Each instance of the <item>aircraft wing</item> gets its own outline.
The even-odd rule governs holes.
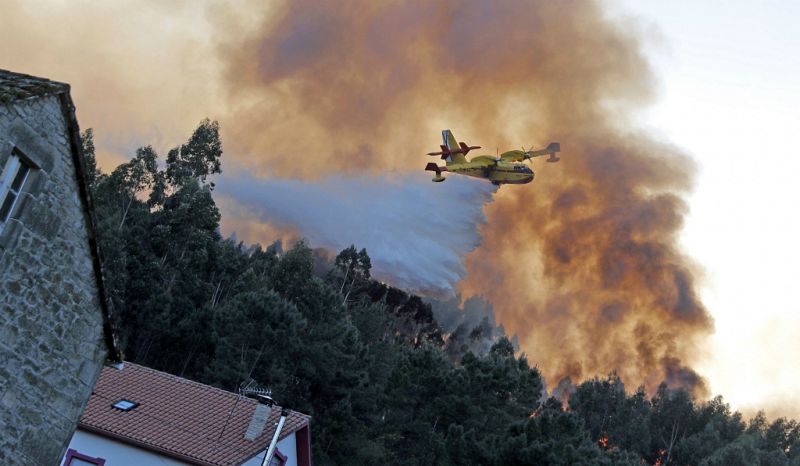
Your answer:
[[[496,163],[496,159],[494,157],[488,156],[478,156],[470,160],[470,163],[473,164],[477,163],[486,166],[494,165]]]
[[[521,150],[515,150],[506,152],[500,155],[500,160],[504,162],[519,162],[525,160],[525,153]]]

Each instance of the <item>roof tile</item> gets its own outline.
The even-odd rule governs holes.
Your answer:
[[[131,363],[125,362],[123,370],[105,366],[79,423],[80,428],[114,437],[118,440],[201,464],[214,465],[237,465],[251,458],[267,447],[273,435],[281,410],[277,405],[273,408],[263,433],[250,442],[244,435],[257,405],[256,401],[236,394]],[[291,411],[286,420],[280,440],[309,424],[310,416]],[[122,411],[111,406],[122,398],[139,403],[137,407],[129,411]]]

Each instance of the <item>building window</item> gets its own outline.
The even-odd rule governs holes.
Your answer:
[[[288,457],[284,455],[276,448],[272,458],[268,466],[283,466],[286,464]]]
[[[93,457],[80,453],[73,449],[68,449],[63,466],[104,466],[106,461],[105,459],[97,457]]]
[[[270,462],[269,466],[283,466],[286,462],[286,457],[277,452],[277,450]]]
[[[22,189],[31,171],[31,165],[23,158],[18,150],[14,149],[0,172],[0,233],[10,217],[22,191]]]

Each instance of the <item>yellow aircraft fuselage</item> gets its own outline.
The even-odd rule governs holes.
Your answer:
[[[487,179],[496,185],[505,184],[526,184],[532,182],[535,176],[533,171],[527,166],[522,163],[512,163],[500,161],[495,162],[495,158],[490,156],[478,156],[465,163],[450,163],[445,166],[448,172],[479,178]]]
[[[441,172],[449,172],[478,178],[487,179],[496,185],[505,184],[526,184],[532,182],[534,178],[534,171],[521,161],[546,155],[550,157],[546,162],[555,162],[560,159],[554,155],[560,151],[560,143],[551,143],[545,149],[537,150],[515,150],[502,153],[499,157],[484,155],[467,160],[466,155],[472,150],[481,148],[477,146],[469,146],[463,142],[457,142],[450,130],[442,130],[442,140],[441,151],[427,154],[433,156],[439,156],[447,162],[443,168],[434,163],[428,163],[425,170],[435,172],[433,182],[441,182],[445,180]]]

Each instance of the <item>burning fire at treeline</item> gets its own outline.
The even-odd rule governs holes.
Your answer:
[[[48,75],[72,83],[81,122],[96,129],[100,165],[107,171],[142,144],[174,146],[206,115],[221,122],[225,171],[214,194],[223,212],[223,230],[249,242],[271,243],[279,235],[310,238],[312,245],[337,251],[353,243],[369,251],[377,277],[411,290],[434,293],[453,288],[464,299],[481,294],[493,306],[494,320],[519,339],[520,347],[545,375],[551,388],[567,376],[575,383],[616,370],[630,390],[643,382],[650,391],[661,381],[703,392],[703,382],[692,369],[712,324],[697,295],[694,266],[676,247],[695,167],[679,150],[637,130],[636,113],[653,98],[654,79],[640,48],[646,36],[632,20],[610,16],[602,2],[589,0],[455,1],[237,1],[224,3],[153,2],[135,11],[112,2],[79,14],[59,5],[35,13],[38,19],[86,24],[84,35],[57,28],[31,28],[26,3],[10,3],[4,11],[7,37],[39,37],[40,41],[8,50],[8,63],[38,64]],[[561,163],[532,163],[537,174],[533,184],[501,187],[451,178],[437,185],[423,169],[440,143],[440,130],[450,128],[459,140],[484,147],[474,155],[561,142]],[[153,29],[153,16],[182,19]],[[238,192],[224,191],[224,183],[237,186]],[[283,207],[277,214],[257,207]]]
[[[703,380],[691,369],[691,356],[712,323],[696,294],[692,263],[678,249],[676,240],[687,207],[681,197],[692,185],[693,164],[678,150],[636,131],[632,112],[651,98],[652,77],[633,27],[606,19],[599,4],[586,2],[529,2],[344,2],[287,2],[246,39],[233,39],[224,48],[236,124],[229,129],[228,146],[231,152],[259,155],[248,162],[280,176],[314,179],[326,173],[378,173],[384,170],[414,170],[424,166],[424,153],[437,143],[438,132],[445,123],[470,143],[506,147],[557,140],[563,143],[562,164],[540,168],[534,184],[501,188],[486,206],[481,245],[466,257],[466,277],[457,285],[463,296],[482,295],[492,303],[499,322],[520,339],[521,348],[552,382],[568,376],[575,380],[616,370],[625,382],[653,389],[662,381],[702,393]],[[448,199],[452,210],[471,201],[468,197]],[[299,163],[295,154],[301,140],[303,154],[314,163]],[[449,196],[445,183],[440,195]]]
[[[262,175],[315,180],[329,173],[370,176],[388,170],[421,170],[427,161],[424,154],[437,147],[440,129],[450,127],[461,141],[503,150],[555,140],[562,142],[561,164],[535,166],[537,179],[529,185],[501,187],[485,207],[486,223],[480,226],[481,244],[465,258],[466,275],[456,288],[463,296],[482,295],[493,305],[497,319],[509,333],[518,335],[521,348],[553,384],[567,376],[576,381],[616,370],[629,387],[644,384],[650,392],[662,381],[703,394],[704,382],[692,368],[693,358],[713,323],[696,294],[695,266],[676,246],[686,208],[683,198],[692,185],[694,165],[680,150],[636,130],[635,111],[652,99],[653,77],[640,49],[642,38],[635,25],[606,17],[601,4],[591,1],[540,1],[285,2],[243,37],[232,29],[223,34],[220,57],[225,61],[234,125],[228,126],[227,153],[253,154],[246,162]],[[470,197],[452,197],[445,183],[436,186],[452,210],[470,204]],[[447,214],[431,211],[429,217]]]

